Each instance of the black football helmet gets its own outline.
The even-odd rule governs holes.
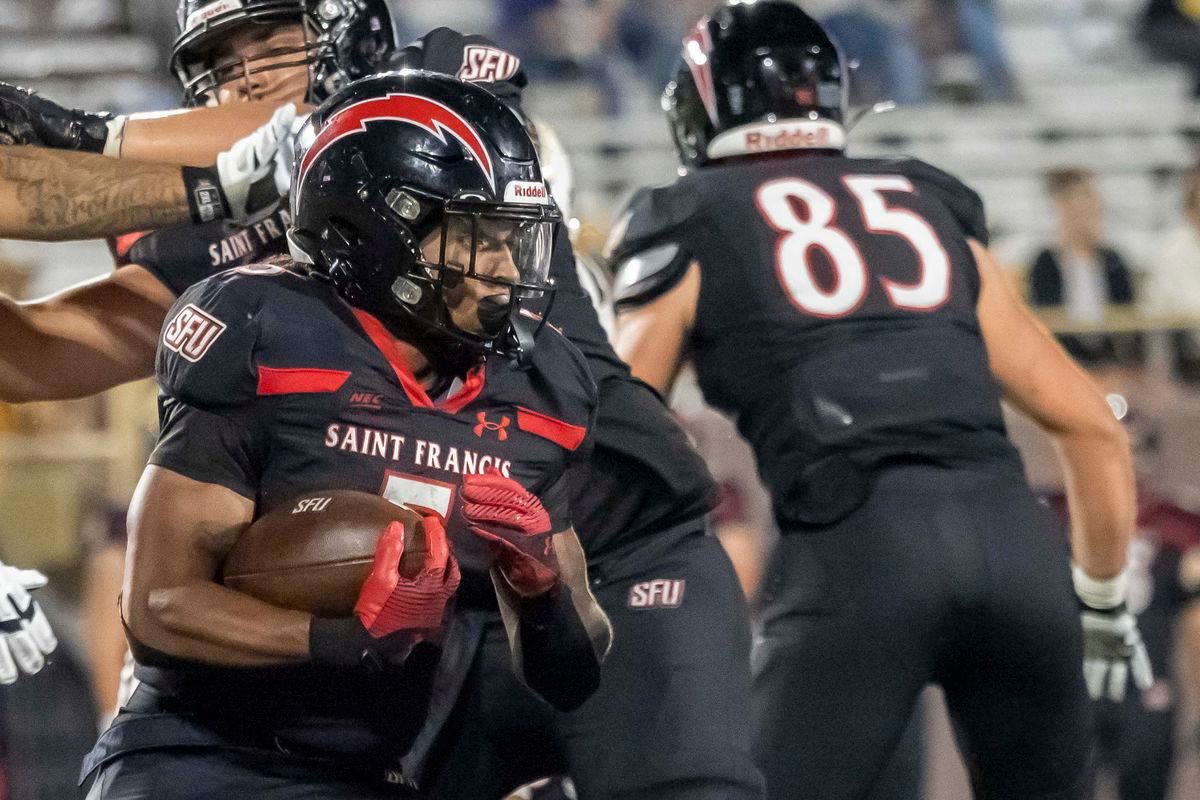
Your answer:
[[[676,77],[667,86],[661,100],[682,164],[693,167],[723,158],[803,148],[839,150],[845,148],[845,122],[848,99],[847,71],[841,53],[820,24],[794,3],[783,0],[730,0],[697,23],[695,30],[685,38]]]
[[[352,80],[375,72],[397,49],[391,15],[385,0],[179,0],[176,36],[169,65],[182,83],[187,104],[200,104],[220,86],[265,71],[307,65],[309,72],[307,103],[318,103]],[[274,25],[291,22],[302,25],[307,41],[300,47],[278,49],[253,58],[229,59],[214,64],[208,54],[212,47],[236,29],[247,24]]]
[[[361,79],[341,90],[315,110],[299,134],[292,184],[290,244],[294,259],[332,281],[345,301],[378,317],[394,334],[416,345],[441,364],[459,368],[477,360],[487,347],[513,356],[529,349],[538,326],[519,314],[521,303],[553,293],[548,274],[555,227],[562,219],[542,177],[534,147],[520,119],[490,92],[449,76],[406,69]]]

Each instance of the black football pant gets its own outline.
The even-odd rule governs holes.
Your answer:
[[[581,800],[753,800],[761,797],[761,778],[752,764],[749,742],[749,627],[745,603],[730,562],[716,539],[696,533],[657,553],[635,552],[590,569],[594,594],[613,622],[614,638],[597,693],[575,712],[561,714],[533,695],[514,676],[504,631],[498,620],[490,623],[459,695],[458,704],[431,757],[436,775],[423,778],[421,787],[438,800],[492,800],[525,783],[549,775],[570,774]]]
[[[978,797],[999,800],[1080,797],[1085,785],[1090,746],[1089,709],[1081,668],[1081,627],[1071,586],[1065,541],[1054,534],[1016,464],[970,470],[897,465],[879,473],[866,504],[836,525],[783,535],[769,570],[764,595],[764,642],[755,657],[754,712],[755,754],[773,800],[863,800],[891,758],[922,688],[931,681],[942,684]]]
[[[1100,753],[1098,764],[1115,772],[1118,784],[1120,800],[1163,800],[1167,797],[1173,764],[1175,718],[1173,704],[1169,701],[1157,704],[1133,686],[1122,703],[1101,701],[1096,704],[1096,726]]]
[[[86,800],[396,800],[420,797],[409,790],[334,773],[322,766],[265,750],[203,747],[181,747],[127,752],[109,761],[98,769],[85,795]]]

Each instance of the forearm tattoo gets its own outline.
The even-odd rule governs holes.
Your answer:
[[[30,147],[0,146],[0,235],[15,238],[62,240],[106,237],[189,221],[189,210],[179,168],[169,165],[120,161],[92,154]]]

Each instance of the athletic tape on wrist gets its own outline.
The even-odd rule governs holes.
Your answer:
[[[219,175],[215,167],[202,168],[192,167],[182,167],[182,175],[188,204],[192,220],[196,225],[228,218],[230,214],[230,209],[220,185]]]
[[[1072,565],[1072,579],[1077,596],[1086,606],[1099,610],[1108,610],[1118,607],[1125,602],[1128,590],[1129,580],[1127,572],[1123,571],[1113,578],[1105,579],[1092,578],[1079,565]]]
[[[120,159],[125,127],[128,117],[125,115],[117,115],[107,122],[108,133],[103,150],[103,155],[110,158]]]

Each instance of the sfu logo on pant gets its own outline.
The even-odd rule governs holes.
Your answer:
[[[628,607],[634,609],[667,608],[677,608],[683,603],[686,581],[682,579],[654,579],[633,584],[630,588],[628,599]]]
[[[190,303],[181,309],[165,328],[163,335],[163,344],[170,350],[177,353],[186,360],[194,363],[200,360],[226,328],[226,324]]]

